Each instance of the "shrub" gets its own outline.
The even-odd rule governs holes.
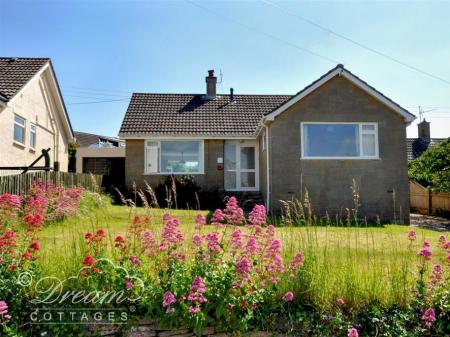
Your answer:
[[[450,138],[438,145],[429,149],[419,157],[410,163],[408,173],[409,177],[436,192],[450,192]]]

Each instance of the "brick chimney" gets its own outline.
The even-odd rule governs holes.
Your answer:
[[[430,140],[430,122],[428,122],[424,119],[421,123],[418,124],[418,137],[423,139],[426,140]]]
[[[214,70],[208,70],[208,75],[206,78],[206,98],[209,99],[214,99],[216,96],[216,91],[217,77],[214,76]]]

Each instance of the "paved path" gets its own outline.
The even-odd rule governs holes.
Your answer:
[[[411,226],[427,228],[432,229],[438,231],[450,231],[450,219],[443,218],[434,216],[415,214],[412,213],[410,216],[410,224]]]

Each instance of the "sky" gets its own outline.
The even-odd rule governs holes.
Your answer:
[[[222,80],[218,87],[219,92],[228,93],[231,86],[237,94],[294,94],[335,66],[340,63],[390,98],[418,116],[419,106],[425,111],[424,116],[431,124],[431,137],[450,137],[450,2],[325,1],[287,2],[272,0],[275,6],[263,1],[122,1],[90,0],[42,1],[0,0],[0,56],[29,57],[51,57],[74,130],[112,136],[117,135],[132,92],[204,93],[207,70],[213,69],[222,74]],[[356,44],[358,43],[417,69],[413,70]],[[418,120],[407,128],[408,137],[416,137]],[[422,73],[428,73],[440,79]]]

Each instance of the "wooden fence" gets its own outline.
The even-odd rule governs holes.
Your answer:
[[[7,193],[21,195],[25,195],[28,193],[34,182],[39,182],[52,183],[56,185],[61,185],[65,187],[70,187],[81,186],[92,191],[101,188],[103,179],[103,175],[97,175],[78,173],[48,171],[37,171],[35,172],[30,172],[22,174],[2,175],[0,177],[0,194]]]
[[[410,201],[410,206],[412,210],[424,214],[432,215],[434,214],[441,213],[450,212],[450,193],[438,193],[432,192],[418,183],[410,179],[409,185]]]

